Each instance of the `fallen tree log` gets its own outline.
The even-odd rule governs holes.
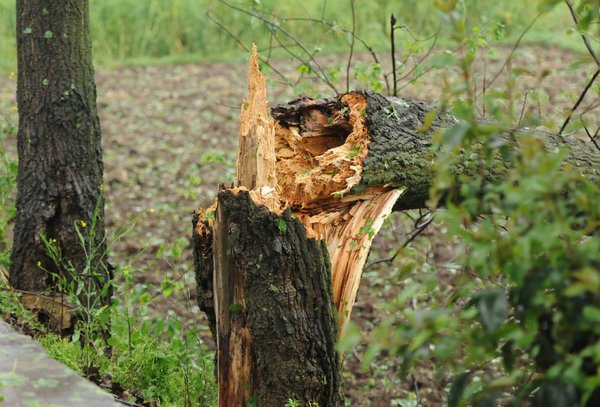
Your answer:
[[[401,188],[406,190],[402,197],[395,205],[394,210],[426,208],[430,189],[434,179],[436,154],[432,149],[432,136],[460,123],[452,115],[424,102],[405,98],[387,97],[371,92],[351,92],[336,98],[319,100],[304,98],[273,109],[272,114],[276,121],[277,134],[289,132],[302,139],[290,150],[282,146],[277,152],[278,167],[285,167],[287,163],[300,161],[314,162],[322,151],[314,148],[308,150],[305,145],[333,148],[336,142],[352,151],[360,152],[361,159],[357,169],[358,182],[351,177],[348,181],[349,188],[335,187],[350,195],[381,186]],[[496,135],[501,141],[518,149],[521,135],[533,135],[539,139],[547,151],[552,152],[565,147],[570,149],[566,162],[572,165],[588,178],[600,184],[600,154],[592,144],[575,137],[561,136],[535,129],[516,128]],[[480,158],[463,152],[452,172],[458,180],[463,175],[481,174]],[[499,157],[484,169],[486,179],[490,182],[500,180],[510,164]],[[288,185],[296,185],[299,192],[304,185],[310,189],[314,174],[305,183],[301,174],[292,178],[288,177],[283,178]],[[368,135],[366,143],[353,143],[347,136],[357,131],[357,126],[364,126]],[[349,109],[358,110],[364,117],[364,122],[349,124]],[[329,187],[321,193],[333,192]],[[319,208],[320,201],[312,205]]]
[[[269,112],[264,79],[258,69],[258,58],[255,52],[250,59],[248,98],[241,107],[237,187],[221,187],[214,205],[196,213],[193,220],[194,254],[200,308],[207,313],[216,343],[220,406],[242,406],[255,401],[261,406],[280,406],[290,397],[305,403],[317,401],[322,406],[337,406],[342,404],[339,359],[334,343],[349,319],[371,242],[391,210],[425,207],[435,174],[432,135],[459,122],[454,117],[422,102],[399,98],[387,98],[371,92],[351,92],[332,99],[316,100],[303,98]],[[567,144],[571,149],[567,162],[591,179],[600,182],[600,156],[591,146],[577,139],[564,139],[544,134],[544,145],[549,150]],[[479,160],[465,152],[454,171],[458,177],[480,171]],[[498,158],[483,174],[490,182],[503,176],[509,165]],[[530,130],[514,130],[499,136],[518,149],[519,134]]]

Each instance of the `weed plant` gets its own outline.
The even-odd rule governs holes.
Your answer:
[[[109,254],[97,252],[100,242],[93,241],[99,208],[97,207],[90,225],[77,224],[73,226],[88,260],[86,269],[82,272],[74,269],[65,260],[54,243],[44,238],[48,254],[65,274],[54,276],[59,290],[65,294],[74,306],[79,317],[72,338],[65,340],[52,336],[43,338],[42,343],[47,345],[50,355],[85,375],[96,374],[109,377],[125,389],[137,391],[138,398],[131,396],[133,401],[157,402],[161,405],[189,406],[213,404],[215,395],[212,354],[205,346],[199,336],[197,327],[191,327],[171,313],[167,318],[156,314],[150,307],[154,297],[149,295],[147,285],[134,283],[134,274],[145,272],[133,267],[136,259],[144,253],[140,252],[126,266],[116,268],[114,280],[106,281],[101,280],[101,274],[93,269],[100,259]],[[166,277],[161,284],[160,296],[166,297],[189,288],[184,284]],[[138,219],[136,218],[119,229],[109,243],[107,250],[133,230]],[[183,242],[177,240],[166,253],[181,260]],[[111,306],[99,306],[100,297],[111,291],[115,291]],[[108,327],[111,333],[106,342],[103,333]],[[101,288],[97,284],[98,280],[102,282]],[[158,254],[163,256],[164,249]],[[105,352],[108,345],[110,352]]]

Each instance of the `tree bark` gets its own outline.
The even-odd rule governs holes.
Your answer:
[[[100,287],[105,286],[112,277],[106,258],[106,245],[104,237],[104,204],[102,196],[103,169],[100,126],[96,108],[96,93],[89,32],[88,0],[35,1],[17,0],[18,87],[17,94],[19,113],[18,147],[17,210],[15,221],[14,241],[11,259],[10,282],[17,289],[39,292],[52,290],[54,282],[51,273],[66,273],[48,255],[41,236],[54,240],[65,262],[70,262],[80,275],[93,281],[101,298],[97,305],[110,304],[110,290],[105,290],[100,294]],[[75,231],[76,223],[80,229],[88,247],[87,255]]]
[[[241,114],[237,188],[221,188],[215,203],[210,208],[196,212],[193,219],[194,256],[200,308],[207,313],[213,336],[217,344],[217,374],[219,386],[219,406],[282,406],[290,399],[300,401],[302,405],[339,406],[343,401],[341,389],[340,360],[335,348],[338,329],[332,290],[331,271],[327,248],[323,241],[309,236],[302,222],[281,206],[276,189],[275,140],[274,127],[267,108],[266,83],[258,68],[258,58],[255,49],[250,61],[248,101],[243,104]]]
[[[368,189],[385,185],[392,187],[404,187],[406,191],[396,204],[394,210],[426,208],[430,190],[435,174],[436,153],[432,149],[433,143],[432,136],[438,131],[446,129],[458,124],[456,118],[432,105],[416,100],[394,97],[387,97],[371,92],[350,92],[364,100],[365,125],[369,135],[368,151],[361,164],[362,168],[360,182],[352,187],[351,193],[356,194]],[[318,100],[303,98],[272,109],[272,114],[280,128],[295,128],[300,135],[309,133],[310,137],[315,137],[315,132],[320,132],[322,137],[331,137],[336,133],[342,142],[350,130],[341,123],[323,123],[319,126],[315,117],[333,118],[341,112],[348,112],[348,105],[342,101],[346,95],[337,98]],[[534,129],[516,129],[496,135],[515,148],[519,148],[519,134],[533,134],[541,140],[547,151],[556,151],[560,148],[569,148],[569,154],[566,161],[592,181],[600,184],[600,154],[594,146],[576,137],[561,136]],[[479,160],[464,154],[453,170],[455,177],[478,174],[481,170]],[[494,163],[485,169],[485,176],[489,182],[500,180],[510,164],[503,162],[499,156]],[[430,111],[436,113],[429,126],[423,126]],[[281,161],[287,158],[278,157]]]
[[[218,195],[213,241],[214,264],[219,273],[215,275],[215,308],[217,320],[218,378],[220,383],[219,406],[239,406],[256,401],[258,406],[282,406],[289,398],[299,400],[304,405],[310,402],[318,402],[320,406],[341,406],[339,357],[335,348],[337,329],[332,298],[330,267],[326,248],[322,241],[306,237],[306,230],[298,219],[293,218],[289,209],[279,216],[262,206],[256,206],[247,191],[223,190]]]

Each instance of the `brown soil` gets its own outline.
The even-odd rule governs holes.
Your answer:
[[[138,270],[137,281],[145,283],[154,297],[154,310],[163,315],[175,315],[197,326],[205,326],[205,319],[195,303],[190,242],[192,213],[196,208],[210,206],[219,183],[230,183],[234,180],[239,109],[246,92],[246,63],[203,63],[181,65],[126,66],[108,71],[99,69],[97,73],[98,103],[104,139],[107,226],[111,234],[135,217],[137,223],[133,230],[113,246],[112,263],[121,267],[131,260]],[[540,113],[560,126],[564,112],[570,109],[589,77],[590,65],[571,66],[582,57],[555,49],[530,47],[525,49],[512,65],[525,68],[511,91],[515,101],[515,116]],[[426,362],[410,377],[400,377],[398,358],[381,355],[365,369],[360,366],[365,346],[361,345],[345,355],[345,387],[351,406],[416,406],[416,395],[427,406],[443,405],[448,377],[435,371]],[[385,305],[395,298],[402,286],[387,278],[394,268],[384,264],[370,268],[364,275],[352,317],[364,334],[368,334],[387,314]],[[427,71],[424,76],[413,82],[414,76],[403,82],[402,95],[435,102],[441,96],[444,71]],[[400,245],[412,226],[405,216],[397,215],[391,218],[393,226],[382,231],[373,244],[372,256],[385,257]],[[454,257],[451,242],[446,242],[441,231],[444,225],[436,225],[414,246],[422,252],[427,251],[435,265],[447,265]],[[0,111],[17,120],[10,108],[15,105],[15,78],[0,78]],[[183,294],[165,298],[159,295],[161,282],[165,276],[184,282]],[[294,89],[276,84],[269,90],[271,103],[283,103],[294,97]],[[584,104],[588,125],[595,130],[600,116],[592,111],[600,103],[597,95],[591,95]],[[524,105],[526,92],[542,88],[550,99],[546,105],[530,95]],[[488,81],[503,63],[502,59],[485,63],[486,76]],[[484,74],[484,63],[480,59],[476,79],[480,90]],[[493,86],[506,91],[506,77],[501,75]],[[175,241],[184,246],[181,254],[167,250]],[[440,284],[452,284],[452,278],[440,272]],[[285,67],[286,61],[282,61],[283,73],[294,75],[294,66]],[[204,342],[213,347],[209,332],[205,329]],[[458,74],[449,71],[450,80]],[[328,90],[317,84],[322,93]]]

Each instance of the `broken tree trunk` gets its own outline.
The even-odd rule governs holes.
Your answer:
[[[304,226],[280,200],[277,191],[274,126],[269,114],[264,80],[258,69],[258,59],[255,53],[250,60],[249,97],[242,107],[240,123],[240,148],[238,160],[238,188],[221,188],[214,206],[195,215],[194,220],[195,258],[200,306],[209,316],[217,346],[217,367],[219,406],[283,406],[289,398],[305,403],[314,402],[321,406],[337,406],[342,404],[340,359],[335,347],[338,329],[332,291],[330,262],[324,241],[309,236]]]
[[[241,406],[253,399],[261,406],[282,406],[289,398],[317,402],[322,406],[335,406],[341,403],[339,358],[336,352],[337,325],[334,316],[329,261],[326,248],[322,241],[307,238],[305,229],[301,222],[293,217],[289,209],[279,215],[256,203],[246,189],[224,189],[218,195],[213,234],[213,249],[215,273],[215,311],[217,318],[219,402],[221,406]]]
[[[272,114],[276,121],[277,133],[290,133],[301,140],[292,144],[292,148],[282,148],[277,151],[277,159],[280,167],[291,161],[313,161],[323,152],[318,150],[306,151],[305,145],[321,145],[327,149],[342,145],[351,151],[350,155],[360,152],[362,159],[357,170],[358,180],[349,180],[345,193],[353,196],[363,191],[384,186],[406,189],[404,195],[395,205],[394,210],[426,208],[430,190],[435,174],[435,153],[432,149],[433,144],[432,135],[460,123],[451,115],[423,102],[405,98],[387,97],[371,92],[352,92],[336,98],[320,100],[304,98],[273,109]],[[565,137],[537,130],[520,128],[497,135],[515,148],[519,148],[519,135],[529,134],[538,137],[548,152],[556,151],[560,148],[569,147],[569,154],[566,160],[588,178],[600,184],[600,154],[594,146],[575,137]],[[356,130],[357,124],[349,125],[349,111],[359,110],[364,119],[357,125],[365,127],[368,134],[368,147],[355,143],[346,136]],[[465,155],[452,170],[457,180],[463,175],[479,174],[481,170],[479,158]],[[510,163],[504,163],[499,156],[496,161],[488,166],[483,175],[491,182],[501,179]],[[308,177],[306,182],[298,175],[294,178],[286,178],[288,185],[297,185],[296,190],[301,191],[303,185],[311,186],[314,176]],[[423,124],[433,117],[429,125]],[[311,142],[315,136],[319,141]],[[353,105],[349,100],[356,101]]]
[[[237,188],[221,188],[213,207],[197,212],[194,218],[194,247],[199,306],[207,313],[216,342],[220,406],[241,406],[254,399],[260,406],[280,406],[290,397],[306,403],[316,401],[322,406],[341,405],[339,358],[335,351],[335,342],[349,319],[371,242],[392,209],[425,208],[435,173],[432,134],[459,123],[453,116],[440,111],[429,114],[435,108],[421,102],[398,98],[387,98],[371,92],[351,92],[333,99],[319,100],[304,98],[268,112],[264,79],[258,69],[258,59],[255,52],[250,60],[249,97],[241,109]],[[565,139],[543,134],[543,144],[548,150],[567,145],[572,149],[567,161],[595,182],[600,182],[600,156],[591,145],[574,138]],[[479,160],[466,155],[454,169],[457,177],[480,171]],[[509,166],[498,158],[483,174],[490,181],[501,178]],[[520,130],[501,134],[506,141],[518,149]]]

